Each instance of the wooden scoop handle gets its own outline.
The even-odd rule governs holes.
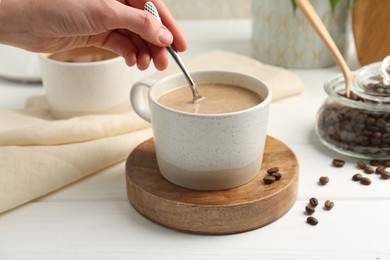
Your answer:
[[[345,80],[346,92],[346,96],[349,97],[350,95],[350,82],[352,75],[352,73],[343,57],[325,26],[311,4],[309,0],[295,0],[295,2],[312,26],[316,32],[320,37],[327,48],[331,54],[333,58],[340,68],[344,76]]]

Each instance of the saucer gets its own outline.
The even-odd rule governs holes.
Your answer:
[[[159,171],[155,153],[154,140],[150,139],[137,146],[129,156],[126,162],[126,179],[128,200],[137,211],[148,219],[167,227],[186,232],[205,234],[227,234],[243,232],[259,228],[269,224],[283,216],[294,204],[297,198],[298,190],[298,178],[299,166],[297,158],[293,151],[284,143],[272,137],[267,136],[262,166],[257,176],[250,182],[239,187],[220,191],[198,191],[180,187],[166,180]],[[267,168],[278,167],[283,175],[281,179],[271,184],[264,184],[263,179],[267,174]]]

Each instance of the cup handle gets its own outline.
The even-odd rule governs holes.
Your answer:
[[[135,83],[132,87],[130,94],[130,100],[134,110],[140,117],[149,122],[151,122],[150,110],[144,97],[144,95],[143,88],[147,88],[149,89],[153,86],[156,81],[155,79],[146,79]]]

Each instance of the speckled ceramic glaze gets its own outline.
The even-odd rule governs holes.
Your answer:
[[[123,112],[129,110],[128,94],[130,90],[132,77],[131,69],[127,66],[123,58],[121,57],[95,62],[90,62],[76,63],[56,61],[48,58],[48,54],[41,54],[39,59],[41,68],[43,85],[45,90],[45,95],[50,107],[50,113],[56,118],[66,118],[83,115],[94,114],[106,114]]]
[[[195,114],[177,111],[160,105],[157,100],[161,95],[174,88],[186,84],[185,78],[181,74],[168,77],[156,82],[149,80],[138,82],[132,87],[131,100],[135,111],[143,118],[152,123],[158,163],[161,172],[164,177],[175,184],[189,188],[201,190],[216,190],[232,188],[246,183],[254,178],[257,174],[261,164],[267,128],[268,114],[271,98],[270,90],[265,83],[253,77],[238,73],[218,71],[199,71],[191,74],[197,84],[206,83],[220,83],[236,85],[250,89],[264,98],[262,102],[251,108],[237,112],[220,114]],[[142,96],[143,87],[149,87],[149,106],[147,106]]]

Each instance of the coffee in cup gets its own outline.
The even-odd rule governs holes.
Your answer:
[[[77,62],[75,63],[84,62],[94,62],[106,60],[118,57],[118,55],[108,50],[100,48],[94,47],[82,47],[69,50],[68,50],[55,53],[49,55],[48,58],[51,59],[63,62]]]
[[[172,90],[161,96],[158,100],[159,103],[167,107],[184,112],[199,114],[215,114],[235,112],[247,109],[260,103],[264,99],[256,93],[243,87],[226,84],[217,84],[201,84],[197,85],[198,90],[205,98],[196,102],[193,102],[192,97],[192,93],[188,85],[182,86]]]
[[[152,123],[157,162],[161,173],[167,180],[180,186],[197,190],[221,190],[236,187],[244,184],[256,177],[259,172],[262,160],[267,130],[269,108],[271,101],[271,92],[267,85],[259,79],[244,74],[222,71],[198,71],[191,74],[204,99],[193,103],[191,91],[183,74],[172,75],[157,81],[149,79],[138,82],[133,85],[130,96],[133,107],[136,113],[146,120]],[[149,88],[148,102],[144,100],[144,88]],[[240,99],[249,100],[243,102],[238,106]]]

